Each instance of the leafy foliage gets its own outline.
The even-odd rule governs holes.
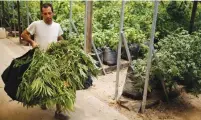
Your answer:
[[[98,71],[92,59],[89,55],[85,54],[83,50],[74,44],[70,42],[66,41],[62,41],[58,43],[53,43],[46,52],[44,52],[38,49],[35,50],[34,56],[30,65],[28,69],[23,75],[22,81],[18,89],[17,96],[23,103],[26,107],[37,105],[37,104],[41,105],[45,104],[50,107],[58,103],[62,106],[64,110],[73,110],[73,106],[75,101],[76,93],[76,89],[82,89],[85,81],[89,75],[96,76]]]
[[[157,38],[163,38],[172,32],[181,27],[185,29],[186,30],[188,30],[191,13],[192,6],[192,2],[188,1],[173,1],[167,2],[167,1],[160,5],[159,8],[157,23],[157,29],[156,29],[158,33]],[[197,20],[198,19],[194,20],[197,21]]]
[[[96,76],[97,74],[97,68],[95,67],[95,63],[91,57],[91,56],[87,54],[81,49],[70,41],[71,42],[65,41],[63,41],[58,44],[59,43],[53,43],[49,48],[47,51],[47,53],[53,56],[56,56],[57,58],[57,64],[59,64],[60,68],[61,79],[62,77],[64,80],[68,80],[67,82],[76,89],[81,89],[83,86],[84,82],[87,78],[88,76],[88,72],[93,75]],[[63,63],[66,63],[64,66]]]
[[[64,39],[68,39],[69,35],[69,30],[70,24],[72,28],[72,23],[71,25],[69,16],[70,12],[70,1],[54,1],[53,3],[53,7],[54,5],[56,15],[54,17],[55,21],[61,24],[61,26],[64,32],[64,36],[63,34]],[[77,29],[79,34],[83,34],[84,32],[84,17],[85,7],[83,2],[77,1],[73,1],[72,4],[72,21],[75,25],[75,26]],[[75,31],[76,30],[72,29],[72,32],[75,33]]]
[[[167,81],[173,81],[171,82],[170,83],[170,88],[174,82],[175,84],[174,78],[176,77],[184,81],[185,85],[191,90],[194,90],[194,92],[200,92],[200,78],[201,73],[200,69],[201,65],[200,58],[201,60],[200,51],[200,34],[201,33],[197,32],[191,35],[189,35],[187,31],[182,30],[178,30],[173,34],[169,35],[158,43],[158,47],[160,47],[160,48],[156,53],[156,57],[153,64],[154,64],[153,69],[154,73],[161,77]]]
[[[156,50],[153,56],[152,63],[152,65],[150,73],[150,78],[153,82],[152,85],[156,85],[160,84],[160,80],[164,80],[167,90],[170,91],[174,88],[176,84],[180,84],[182,83],[186,87],[188,91],[194,93],[192,94],[197,94],[201,92],[201,69],[200,71],[201,63],[200,61],[201,57],[201,52],[200,54],[201,48],[198,46],[201,46],[200,36],[201,37],[200,31],[192,34],[188,34],[188,31],[186,31],[182,29],[179,29],[175,31],[175,32],[160,40],[156,46]],[[143,82],[140,82],[145,80],[145,76],[147,59],[139,59],[135,61],[134,60],[135,67],[135,71],[134,71],[136,79],[138,79],[139,83],[142,83],[138,88],[139,92],[143,89]]]
[[[134,60],[133,63],[135,65],[134,68],[134,78],[132,79],[135,79],[135,83],[133,83],[134,86],[136,90],[142,94],[143,94],[145,80],[146,74],[146,70],[147,66],[146,68],[147,60],[145,59],[136,59],[138,60]],[[148,89],[149,93],[151,90],[151,86],[149,86]]]
[[[28,56],[24,57],[20,58],[22,59],[15,59],[15,63],[14,67],[16,67],[20,66],[24,64],[26,64],[32,61],[31,57],[30,56],[26,57]]]

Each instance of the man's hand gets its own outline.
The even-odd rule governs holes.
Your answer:
[[[37,47],[38,45],[36,42],[31,39],[30,34],[27,30],[24,30],[21,36],[22,38],[30,43],[33,48]]]
[[[34,41],[32,41],[31,44],[32,48],[34,48],[38,46],[38,44]]]
[[[58,36],[57,41],[63,40],[63,37],[62,36]]]

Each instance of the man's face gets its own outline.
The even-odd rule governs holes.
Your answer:
[[[51,24],[52,22],[53,13],[51,9],[51,7],[46,7],[48,8],[42,8],[42,12],[43,20],[44,20],[46,24]]]

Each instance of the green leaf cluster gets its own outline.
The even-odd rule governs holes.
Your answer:
[[[134,77],[133,75],[134,79],[133,77],[134,81],[133,82],[135,83],[131,84],[134,86],[135,90],[141,93],[142,94],[143,94],[144,86],[146,75],[146,70],[147,60],[143,59],[136,59],[138,60],[134,60],[133,63],[135,65],[134,68]],[[151,89],[151,86],[148,86],[148,90],[150,93]]]
[[[17,98],[22,102],[24,106],[30,107],[36,105],[41,105],[45,104],[49,107],[54,107],[52,106],[56,104],[60,104],[63,108],[63,110],[73,110],[76,96],[76,89],[82,89],[84,83],[88,77],[88,75],[96,76],[98,72],[96,67],[92,58],[87,54],[78,46],[70,42],[66,41],[61,41],[57,43],[52,43],[46,52],[42,51],[38,48],[35,49],[35,52],[30,65],[23,75],[22,80],[18,88],[17,94]]]
[[[199,32],[195,32],[191,35],[186,31],[182,29],[179,29],[175,31],[175,32],[160,40],[156,46],[155,44],[155,53],[153,54],[152,65],[150,72],[150,80],[151,80],[150,84],[151,84],[150,88],[153,87],[159,87],[155,85],[161,85],[160,80],[164,80],[165,82],[166,87],[168,91],[172,91],[174,88],[176,84],[181,84],[181,83],[186,87],[188,91],[194,94],[199,94],[201,91],[201,69],[200,71],[201,65],[201,60],[200,62],[201,56],[201,39],[200,41],[201,35],[199,30]],[[134,62],[135,67],[134,69],[135,79],[139,81],[137,82],[142,84],[137,87],[137,88],[140,92],[142,90],[144,86],[143,86],[146,74],[145,75],[146,71],[147,59],[143,59],[139,59]]]
[[[153,61],[153,65],[152,70],[153,68],[153,73],[160,77],[161,78],[165,79],[169,85],[167,84],[170,88],[171,90],[172,85],[176,83],[177,82],[174,78],[184,81],[185,86],[190,90],[194,89],[194,92],[198,92],[197,93],[201,91],[200,87],[201,85],[199,81],[200,81],[201,75],[201,69],[200,71],[201,63],[200,61],[201,57],[200,53],[201,47],[200,49],[201,43],[200,39],[201,35],[200,32],[196,32],[191,35],[186,31],[181,29],[179,29],[174,33],[169,35],[160,41],[159,42],[157,46],[160,49],[156,52],[154,60]]]

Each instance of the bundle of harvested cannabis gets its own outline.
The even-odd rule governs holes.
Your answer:
[[[85,81],[89,75],[96,76],[98,72],[93,60],[89,55],[85,54],[83,50],[70,42],[66,41],[62,41],[60,42],[51,44],[49,48],[46,52],[36,49],[32,59],[32,61],[29,67],[25,72],[22,77],[22,81],[18,87],[17,96],[18,99],[24,103],[22,104],[28,107],[36,105],[40,105],[45,104],[50,107],[58,103],[58,104],[62,105],[64,110],[73,110],[76,94],[76,89],[81,89]],[[26,62],[26,60],[23,61]]]

